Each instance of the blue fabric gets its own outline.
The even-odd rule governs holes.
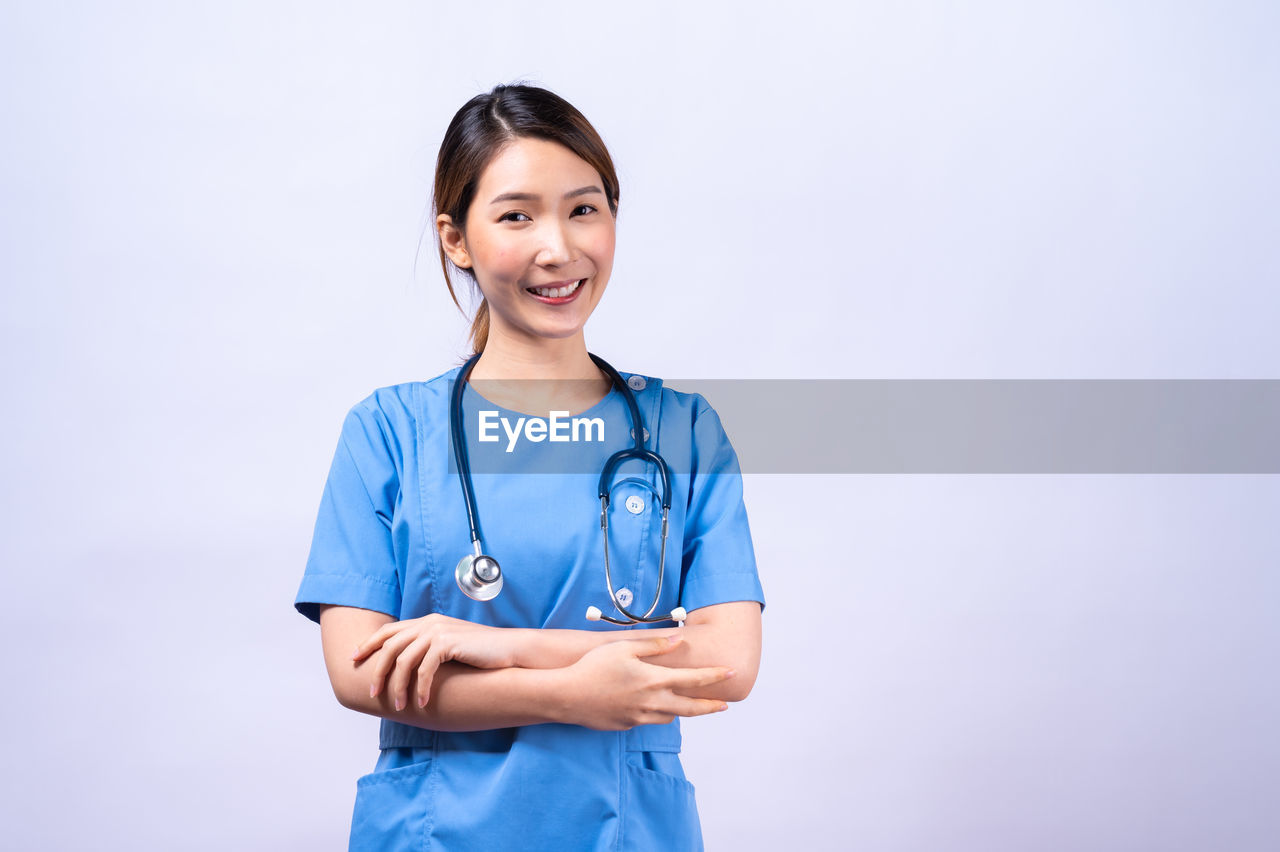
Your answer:
[[[320,603],[363,607],[406,620],[434,612],[496,626],[636,631],[584,619],[589,604],[613,613],[605,584],[597,482],[607,456],[632,443],[626,400],[616,389],[579,417],[600,417],[605,425],[604,441],[571,444],[522,441],[508,454],[505,441],[481,444],[477,432],[479,410],[494,410],[513,421],[522,415],[485,401],[468,383],[463,393],[463,412],[479,520],[487,551],[502,564],[506,586],[495,600],[480,603],[463,595],[453,578],[456,562],[471,550],[465,502],[451,457],[449,398],[460,367],[429,380],[381,388],[351,408],[345,420],[321,501],[311,551],[295,603],[298,612],[317,622]],[[376,767],[359,780],[351,833],[351,849],[492,849],[569,850],[703,848],[693,788],[680,765],[679,720],[608,733],[571,725],[547,724],[474,732],[436,732],[383,719]],[[658,611],[746,600],[763,603],[736,456],[715,412],[702,396],[668,389],[647,376],[644,389],[635,392],[650,440],[670,465],[673,493],[665,572]],[[615,587],[633,591],[632,609],[647,610],[655,589],[660,543],[660,508],[648,488],[621,480],[640,476],[657,488],[660,480],[652,467],[630,460],[620,467],[611,499],[609,542]],[[630,495],[645,500],[639,514],[623,507]],[[571,472],[565,472],[565,452],[574,454]]]

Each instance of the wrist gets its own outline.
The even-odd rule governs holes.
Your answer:
[[[574,677],[571,667],[558,668],[534,669],[529,670],[536,679],[540,713],[550,722],[565,724],[578,724],[573,714]]]
[[[511,666],[521,668],[537,668],[535,662],[539,654],[540,630],[525,628],[508,628],[512,633],[514,641],[511,653]]]

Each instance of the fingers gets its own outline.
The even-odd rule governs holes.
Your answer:
[[[688,717],[705,715],[726,710],[729,705],[725,702],[715,699],[698,699],[675,695],[671,705],[666,709],[677,715]]]
[[[397,631],[402,623],[398,622],[389,622],[381,627],[374,633],[356,647],[352,657],[352,661],[360,661],[382,646],[386,639]]]
[[[735,676],[736,672],[728,667],[703,667],[705,668],[670,669],[666,681],[669,688],[678,689],[707,686],[725,681]]]
[[[631,643],[635,657],[646,657],[668,653],[678,647],[683,638],[677,634],[667,637],[660,637],[631,640],[627,640]]]
[[[436,613],[430,613],[417,619],[413,619],[389,622],[383,625],[373,634],[356,647],[352,657],[352,661],[360,661],[379,648],[390,636],[407,629],[417,630],[430,625],[439,625],[447,622],[464,623],[459,620]]]
[[[381,690],[383,683],[405,649],[415,641],[417,637],[411,631],[403,631],[388,639],[383,645],[381,651],[375,662],[371,675],[370,697],[376,697]]]
[[[430,689],[434,676],[442,661],[441,654],[434,648],[424,656],[418,668],[417,677],[417,695],[419,708],[425,708],[429,699]]]
[[[643,712],[640,718],[636,720],[637,724],[666,724],[678,716],[687,717],[706,715],[726,710],[729,706],[726,702],[716,699],[698,699],[672,694],[658,706]]]
[[[427,652],[431,644],[431,637],[424,635],[419,637],[409,644],[397,658],[394,670],[387,685],[389,695],[392,699],[393,705],[397,711],[402,710],[407,705],[408,683],[419,662]]]

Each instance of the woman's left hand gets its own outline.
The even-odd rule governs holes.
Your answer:
[[[442,662],[452,660],[479,668],[502,668],[515,666],[520,629],[492,627],[433,613],[416,619],[390,622],[382,627],[357,647],[352,658],[357,664],[378,651],[372,663],[370,696],[375,698],[385,684],[397,711],[406,706],[410,678],[417,673],[416,691],[419,707],[425,707],[429,699],[431,682]]]

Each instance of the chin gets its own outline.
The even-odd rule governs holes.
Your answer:
[[[534,331],[535,336],[546,339],[565,339],[574,337],[582,332],[583,326],[570,329],[543,329]]]

